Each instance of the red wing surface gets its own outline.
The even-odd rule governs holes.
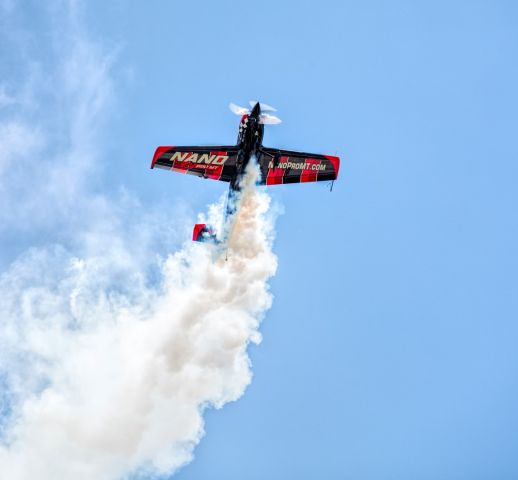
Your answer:
[[[161,168],[177,172],[190,174],[205,178],[209,178],[229,182],[237,173],[237,163],[238,149],[234,146],[161,146],[156,149],[152,162],[151,168]]]
[[[323,181],[335,180],[338,176],[339,164],[340,162],[339,157],[324,155],[267,148],[262,148],[262,152],[258,155],[258,161],[262,176],[261,184],[269,185]]]

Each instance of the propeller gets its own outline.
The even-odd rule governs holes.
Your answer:
[[[249,109],[248,108],[239,106],[231,102],[229,105],[229,108],[234,114],[239,115],[244,115],[250,113]]]
[[[263,111],[271,111],[276,112],[277,110],[277,109],[267,104],[261,102],[260,104],[262,112]],[[250,100],[249,103],[249,105],[253,108],[258,102],[255,100]]]
[[[277,124],[281,123],[281,119],[276,116],[266,113],[261,113],[258,121],[262,124]],[[235,114],[241,116],[250,114],[251,110],[245,107],[240,106],[231,102],[229,105],[229,109]],[[261,110],[272,111],[276,111],[276,109],[266,104],[260,103]],[[249,103],[253,107],[256,105],[256,101],[251,100]]]
[[[269,124],[273,125],[275,124],[279,124],[283,121],[282,120],[276,116],[268,114],[260,114],[259,122],[262,124]]]

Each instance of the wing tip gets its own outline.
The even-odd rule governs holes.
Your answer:
[[[154,154],[152,160],[150,168],[153,169],[159,157],[166,151],[175,147],[171,146],[158,146],[156,149]]]
[[[335,172],[335,181],[338,177],[338,176],[340,165],[340,158],[337,156],[328,155],[324,155],[333,165]]]

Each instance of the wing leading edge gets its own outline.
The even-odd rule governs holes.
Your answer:
[[[234,146],[161,146],[156,149],[150,168],[160,168],[182,173],[185,173],[205,178],[229,182],[235,177],[237,170],[238,147]]]
[[[261,184],[269,185],[337,180],[340,162],[339,157],[326,155],[315,154],[268,148],[262,148],[258,157],[258,161],[262,176]]]

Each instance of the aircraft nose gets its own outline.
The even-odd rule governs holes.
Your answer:
[[[258,101],[253,108],[251,114],[257,117],[258,117],[260,113],[260,104]]]

